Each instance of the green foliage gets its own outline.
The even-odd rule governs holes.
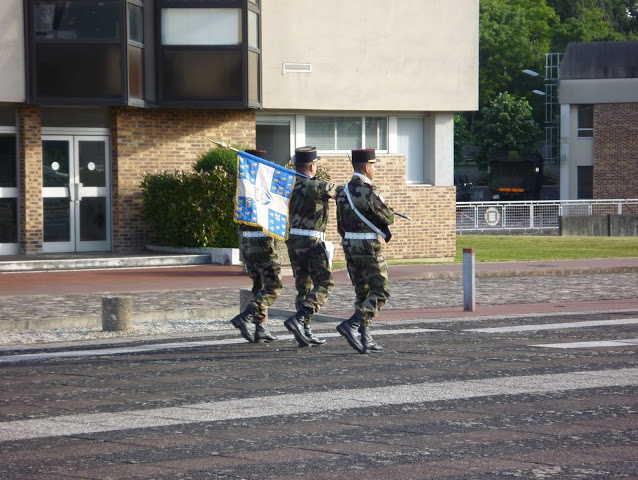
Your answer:
[[[513,81],[522,78],[522,70],[526,68],[539,69],[544,65],[544,54],[549,51],[552,29],[560,20],[552,8],[547,6],[545,0],[514,0],[506,2],[499,0],[481,0],[480,5],[479,50],[479,101],[481,106],[487,104],[500,92],[506,90],[513,91],[521,96],[525,94],[523,85],[518,90],[518,84],[513,85]]]
[[[531,107],[526,99],[519,99],[505,92],[500,94],[486,107],[482,111],[482,118],[474,123],[474,133],[477,146],[479,150],[476,157],[477,163],[484,170],[487,166],[487,159],[490,153],[501,151],[536,152],[536,143],[540,139],[542,132],[533,118]]]
[[[455,165],[459,164],[463,162],[463,151],[465,146],[473,141],[473,137],[469,129],[469,124],[465,116],[459,113],[454,113],[454,161]]]
[[[200,155],[193,166],[194,170],[198,172],[205,171],[212,171],[215,167],[220,166],[231,175],[236,176],[237,170],[237,153],[230,149],[215,147],[212,148]],[[248,148],[234,145],[232,147],[241,150],[245,150]]]
[[[234,209],[233,200],[235,189],[235,178],[220,167],[213,167],[212,171],[204,171],[196,173],[180,172],[162,172],[154,174],[145,174],[141,186],[143,202],[142,216],[151,225],[157,241],[162,245],[177,247],[203,247],[236,248],[238,244],[236,226],[233,220]]]

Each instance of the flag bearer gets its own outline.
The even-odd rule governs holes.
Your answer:
[[[241,336],[248,341],[256,343],[269,342],[277,340],[264,326],[267,309],[277,298],[282,287],[281,267],[274,243],[274,239],[266,234],[261,227],[243,224],[239,224],[240,236],[240,256],[253,283],[252,292],[253,297],[245,310],[231,320],[232,325],[240,330]],[[266,158],[266,150],[247,150],[245,152],[261,158]],[[252,322],[255,326],[254,334],[250,329]]]

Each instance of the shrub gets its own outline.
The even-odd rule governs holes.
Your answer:
[[[142,213],[144,219],[151,225],[157,241],[164,245],[176,247],[203,247],[236,248],[238,244],[236,225],[233,221],[234,208],[233,201],[235,190],[235,177],[220,167],[214,167],[209,171],[202,171],[197,173],[179,172],[162,172],[154,174],[145,174],[141,186],[143,202]]]
[[[199,156],[193,167],[195,171],[199,172],[204,171],[212,171],[215,167],[220,166],[231,175],[236,176],[237,170],[237,153],[232,150],[218,147],[214,147]],[[248,148],[234,145],[232,146],[240,150],[245,150]]]

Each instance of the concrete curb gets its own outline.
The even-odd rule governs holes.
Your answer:
[[[477,278],[513,277],[542,276],[562,276],[594,274],[617,274],[638,272],[638,267],[630,266],[624,267],[583,267],[561,268],[555,268],[531,270],[481,271],[477,270],[475,274]],[[460,271],[458,272],[427,272],[416,274],[402,276],[399,278],[409,280],[430,279],[434,280],[439,279],[462,279],[464,274]]]
[[[134,268],[191,265],[203,265],[211,263],[210,255],[206,254],[193,254],[185,255],[165,255],[138,257],[133,258],[127,257],[83,259],[28,260],[16,262],[0,262],[0,272],[19,272],[42,271],[71,270],[101,269],[110,268]]]
[[[0,322],[0,330],[5,332],[14,331],[72,329],[102,329],[102,315],[88,315],[84,316],[53,318],[34,320],[18,320],[6,322]],[[240,312],[238,307],[227,307],[223,308],[156,311],[132,312],[132,322],[136,324],[165,321],[184,321],[211,318],[216,319],[231,318]],[[288,318],[296,313],[292,311],[273,308],[269,310],[269,317],[280,318]],[[313,317],[313,321],[322,322],[332,322],[340,321],[344,319],[326,315],[318,314]]]

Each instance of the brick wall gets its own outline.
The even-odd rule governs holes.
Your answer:
[[[619,104],[597,104],[594,108],[594,152],[593,185],[595,199],[638,198],[638,103],[623,103]]]
[[[41,111],[39,106],[20,105],[18,112],[19,172],[19,247],[21,252],[26,254],[41,252],[43,239],[43,211],[42,188],[42,153],[41,130]]]
[[[113,163],[112,180],[113,202],[113,249],[117,252],[141,250],[152,241],[150,232],[141,218],[141,193],[139,187],[143,174],[161,171],[192,171],[192,166],[198,156],[209,149],[211,139],[247,145],[255,145],[255,110],[169,109],[114,108],[112,112],[112,159]]]
[[[374,183],[383,195],[387,202],[394,210],[411,216],[411,220],[395,217],[395,222],[391,229],[393,235],[391,240],[384,248],[385,259],[440,259],[454,257],[456,247],[456,230],[455,187],[441,187],[418,185],[405,185],[406,172],[405,157],[392,155],[381,155]],[[327,168],[333,182],[343,185],[352,177],[353,169],[348,157],[324,156],[319,164]],[[339,246],[340,238],[336,229],[336,208],[331,204],[331,220],[327,228],[328,240],[335,242],[335,261],[344,261],[343,252]]]

